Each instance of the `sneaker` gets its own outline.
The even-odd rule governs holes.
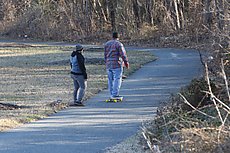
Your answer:
[[[126,79],[127,77],[128,76],[122,75],[122,79]]]
[[[73,102],[75,103],[68,105],[71,106],[83,106],[85,105],[81,102]]]
[[[114,99],[122,101],[123,97],[121,96],[113,96],[109,99]]]
[[[118,99],[123,97],[119,95],[117,96],[111,96],[111,99]]]
[[[76,101],[75,106],[83,106],[85,105],[81,102],[77,102]]]

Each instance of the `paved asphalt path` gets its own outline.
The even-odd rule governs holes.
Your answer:
[[[180,87],[187,85],[194,77],[198,77],[201,75],[202,69],[199,59],[199,55],[196,51],[192,50],[164,49],[141,49],[144,51],[149,50],[159,58],[155,61],[147,64],[124,81],[122,85],[121,93],[124,97],[124,101],[121,103],[105,103],[104,100],[108,97],[107,95],[108,91],[102,91],[94,97],[86,101],[86,107],[71,107],[55,114],[47,118],[32,123],[26,124],[18,128],[10,130],[6,132],[0,133],[0,153],[101,153],[105,151],[107,147],[113,146],[136,133],[140,128],[143,121],[153,118],[160,103],[165,102],[168,100],[171,93],[177,93]]]

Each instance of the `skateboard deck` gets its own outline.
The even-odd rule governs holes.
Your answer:
[[[116,98],[110,98],[105,101],[106,102],[114,102],[114,103],[118,102],[122,102],[123,101],[123,97],[120,97]]]

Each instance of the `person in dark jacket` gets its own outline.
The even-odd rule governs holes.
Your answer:
[[[84,104],[82,102],[83,98],[85,94],[85,92],[87,85],[87,74],[85,66],[85,59],[83,55],[82,56],[83,50],[83,48],[81,44],[77,44],[76,46],[76,50],[72,52],[71,56],[70,57],[71,75],[72,80],[73,78],[74,88],[73,95],[74,103],[70,105],[73,106],[84,106]]]

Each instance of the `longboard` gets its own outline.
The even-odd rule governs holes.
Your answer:
[[[105,102],[114,102],[114,103],[118,102],[122,102],[123,101],[123,97],[120,97],[116,98],[110,98],[105,100]]]

